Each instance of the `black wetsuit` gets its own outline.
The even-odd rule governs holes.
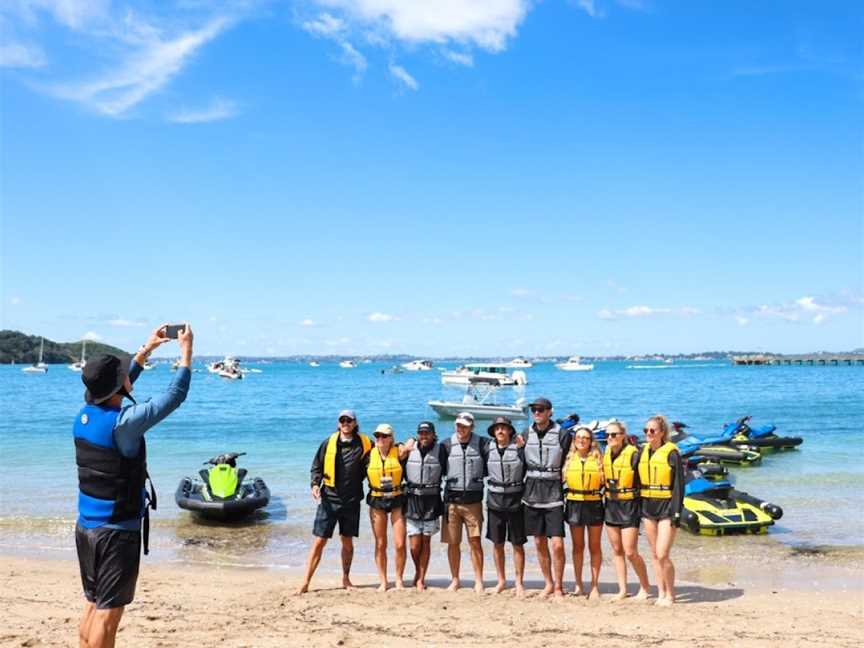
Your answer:
[[[643,518],[654,520],[672,519],[677,522],[680,518],[683,505],[685,480],[684,476],[683,461],[680,454],[677,450],[673,450],[668,457],[668,463],[672,470],[672,495],[670,499],[648,498],[642,498],[641,512]],[[649,458],[653,453],[647,444],[639,452],[636,460],[638,465],[642,452],[649,452]]]

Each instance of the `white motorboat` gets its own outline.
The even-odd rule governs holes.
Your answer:
[[[180,366],[181,359],[177,358],[172,364],[170,370],[172,371],[176,371]]]
[[[86,339],[82,341],[82,347],[81,360],[70,365],[67,365],[69,369],[76,372],[81,372],[86,364]]]
[[[429,371],[433,369],[433,365],[432,361],[428,360],[415,360],[413,361],[400,365],[406,370],[409,371]]]
[[[155,364],[148,361],[145,361],[144,365],[142,367],[143,370],[148,371],[153,370],[156,366]]]
[[[565,371],[590,371],[594,369],[593,363],[583,364],[579,356],[573,356],[563,363],[556,363],[555,366],[559,369]]]
[[[501,386],[527,385],[527,375],[522,371],[515,371],[511,374],[508,373],[509,364],[472,363],[464,365],[454,370],[446,371],[441,374],[442,384],[449,385],[469,385],[472,378],[496,379]]]
[[[440,418],[454,418],[461,412],[469,412],[477,419],[493,419],[498,416],[506,416],[514,420],[527,419],[529,406],[527,399],[521,397],[512,405],[496,402],[494,396],[501,384],[497,379],[474,377],[469,382],[463,400],[455,401],[431,400],[427,402]]]
[[[40,348],[38,361],[31,366],[23,368],[22,371],[29,374],[46,374],[48,369],[47,366],[43,361],[44,342],[44,338],[40,338]]]
[[[244,375],[244,372],[238,368],[224,368],[218,372],[218,376],[231,380],[236,380],[243,379]]]
[[[357,367],[357,363],[355,361],[351,360],[344,360],[339,363],[340,368],[355,368]]]
[[[520,357],[517,357],[506,364],[512,368],[529,368],[533,367],[533,363],[530,361]]]
[[[307,364],[311,367],[320,367],[320,363],[316,361],[311,361]]]
[[[209,373],[218,374],[225,369],[239,364],[237,360],[232,356],[229,355],[224,357],[222,361],[215,361],[206,365]]]

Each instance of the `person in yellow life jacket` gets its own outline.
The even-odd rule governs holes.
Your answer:
[[[600,596],[598,585],[602,560],[601,541],[604,516],[602,490],[604,481],[602,456],[594,444],[593,431],[586,427],[577,427],[573,435],[573,440],[567,456],[562,476],[565,487],[566,517],[571,533],[573,566],[575,583],[574,592],[578,597],[583,594],[582,578],[585,543],[585,532],[587,528],[591,570],[591,580],[588,600],[598,600]]]
[[[395,586],[398,590],[404,589],[403,577],[406,561],[406,527],[403,509],[405,499],[403,479],[404,475],[404,461],[407,456],[407,450],[396,446],[393,427],[383,422],[374,430],[375,446],[366,456],[364,460],[365,472],[369,487],[366,501],[369,507],[370,521],[375,541],[375,560],[380,582],[378,592],[385,592],[388,588],[387,570],[388,516],[392,525],[395,550],[396,575]]]
[[[639,580],[640,588],[636,598],[643,601],[649,597],[649,585],[646,566],[638,550],[638,540],[641,517],[641,499],[639,495],[638,464],[638,449],[628,441],[626,426],[622,422],[614,421],[606,426],[607,445],[603,460],[603,469],[605,480],[605,520],[608,540],[612,548],[619,589],[617,595],[612,598],[612,603],[627,598],[627,573],[626,560],[630,560]]]
[[[342,409],[338,417],[338,428],[321,443],[313,460],[310,473],[312,499],[318,502],[313,528],[314,538],[306,564],[304,579],[296,593],[302,594],[308,591],[309,585],[319,563],[325,546],[338,523],[342,546],[342,586],[348,590],[354,589],[349,576],[353,557],[353,538],[359,536],[360,507],[363,498],[364,460],[372,448],[372,441],[360,432],[355,411]]]
[[[645,529],[652,551],[652,561],[657,579],[658,595],[656,605],[671,606],[675,599],[674,589],[675,571],[670,555],[680,521],[684,495],[684,479],[683,460],[675,444],[669,441],[669,423],[663,415],[655,415],[646,422],[644,430],[647,442],[640,450],[638,464],[642,513]]]

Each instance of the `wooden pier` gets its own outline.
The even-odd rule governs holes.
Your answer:
[[[735,356],[731,359],[735,365],[806,365],[817,366],[864,365],[864,354],[851,353],[841,354],[820,353],[816,354],[781,355],[777,354],[759,354],[739,356]]]

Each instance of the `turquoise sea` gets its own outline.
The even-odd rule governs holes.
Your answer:
[[[241,381],[226,381],[197,366],[188,399],[179,410],[148,434],[149,466],[160,497],[153,530],[154,556],[170,560],[298,567],[304,561],[315,506],[309,495],[309,465],[317,445],[333,430],[339,409],[356,408],[362,429],[370,433],[379,422],[391,422],[401,440],[408,437],[422,418],[436,419],[425,402],[445,395],[458,400],[461,391],[440,385],[440,371],[382,374],[383,364],[362,364],[352,370],[325,363],[319,369],[293,362],[277,361],[245,365],[260,370]],[[616,416],[638,431],[648,416],[657,412],[687,423],[695,435],[718,432],[724,423],[750,413],[755,425],[774,423],[780,434],[804,437],[802,449],[766,455],[761,466],[731,469],[737,487],[782,506],[786,514],[760,543],[770,542],[806,550],[810,547],[857,547],[864,544],[864,515],[860,506],[864,477],[861,445],[864,440],[864,367],[735,367],[725,363],[681,362],[670,365],[638,363],[651,368],[631,369],[626,362],[600,362],[591,373],[567,373],[545,363],[529,368],[525,397],[548,396],[554,403],[557,417],[578,411],[583,420]],[[62,366],[51,366],[47,375],[25,375],[19,366],[1,366],[0,375],[0,553],[53,555],[74,552],[73,530],[77,487],[71,427],[84,395],[79,375]],[[174,492],[182,476],[195,474],[205,459],[225,451],[247,451],[242,464],[269,484],[273,497],[270,507],[252,523],[227,530],[197,523],[174,504]],[[160,392],[173,377],[166,363],[141,375],[134,392],[139,401]],[[723,543],[726,548],[746,547],[754,538],[692,538],[688,543]],[[368,529],[358,545],[360,561],[372,554]],[[439,437],[451,433],[453,421],[439,422]],[[515,399],[521,392],[502,390],[500,397]]]

